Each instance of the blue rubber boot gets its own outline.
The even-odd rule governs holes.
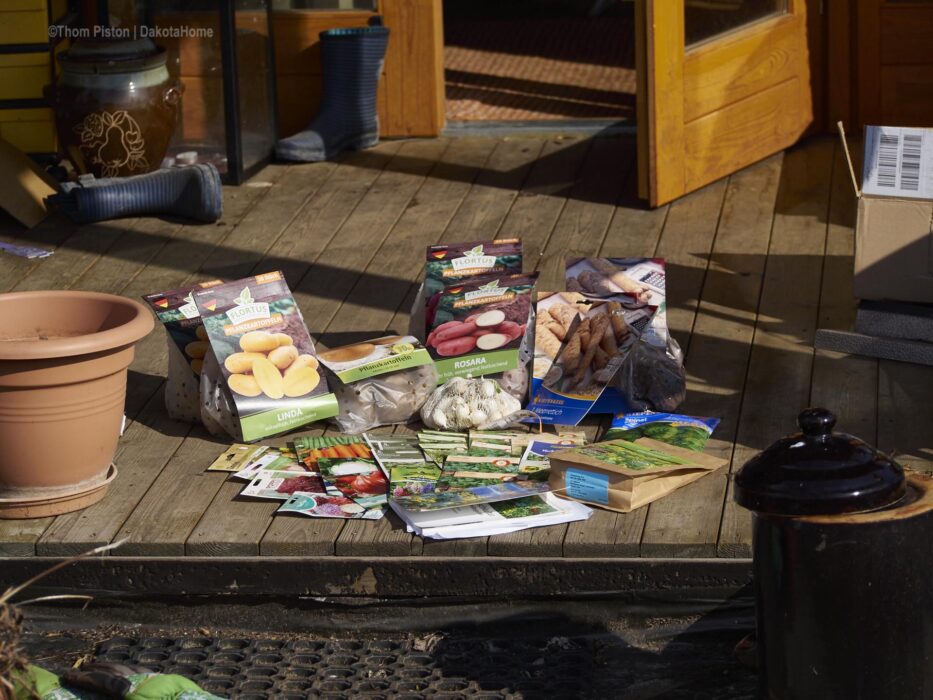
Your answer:
[[[51,209],[60,211],[77,223],[84,224],[129,216],[170,215],[206,222],[214,222],[222,216],[222,187],[219,173],[213,164],[200,164],[186,167],[158,170],[151,173],[129,177],[96,179],[90,175],[82,175],[77,182],[62,183],[61,192],[47,197],[45,203]]]
[[[301,162],[316,162],[331,159],[343,150],[359,150],[377,145],[379,137],[379,126],[376,105],[378,83],[382,69],[390,30],[380,25],[363,28],[328,30],[320,34],[323,83],[321,106],[313,121],[304,131],[279,141],[275,147],[278,159]]]

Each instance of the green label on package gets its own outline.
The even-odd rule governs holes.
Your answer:
[[[334,394],[328,393],[313,398],[290,402],[287,408],[270,410],[243,417],[240,422],[244,441],[258,440],[269,435],[273,435],[303,426],[314,421],[336,415],[338,411],[338,404]]]
[[[414,336],[387,336],[365,342],[333,349],[320,354],[320,360],[346,385],[365,379],[385,374],[413,368],[434,363],[431,356]]]
[[[443,359],[436,360],[436,367],[438,375],[438,383],[441,384],[454,377],[476,377],[513,370],[517,368],[519,363],[519,349],[514,349],[505,350],[471,355],[466,357]]]

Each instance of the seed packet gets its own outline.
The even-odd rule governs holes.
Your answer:
[[[193,286],[145,295],[143,299],[153,310],[165,327],[167,334],[169,361],[165,393],[165,402],[167,413],[171,418],[196,423],[200,422],[199,378],[203,367],[204,358],[210,347],[198,309],[193,300],[194,291],[222,285],[222,280],[212,280]]]
[[[667,413],[644,412],[631,414],[619,414],[613,420],[610,428],[604,437],[607,441],[621,439],[633,441],[643,437],[647,437],[675,446],[697,451],[702,451],[712,433],[721,420],[714,418],[696,417]]]
[[[424,494],[434,491],[437,482],[442,471],[431,463],[424,463],[419,465],[407,463],[395,464],[389,463],[390,482],[389,493],[394,498]]]
[[[335,489],[344,496],[367,508],[378,507],[387,503],[388,482],[374,460],[357,458],[318,458],[317,465],[327,484],[329,494]]]
[[[367,509],[352,500],[342,496],[336,496],[325,494],[296,492],[280,506],[276,513],[294,513],[312,517],[374,520],[383,517],[384,510],[375,508]]]
[[[443,472],[437,484],[437,490],[460,489],[486,485],[491,483],[516,480],[519,476],[519,470],[520,458],[504,456],[490,456],[469,454],[465,455],[453,454],[447,457],[444,463]]]
[[[268,448],[245,463],[239,471],[232,474],[232,478],[249,481],[260,471],[306,471],[304,466],[275,448]]]
[[[537,275],[509,275],[478,284],[468,284],[445,288],[440,294],[432,323],[425,343],[436,363],[439,384],[455,377],[476,377],[513,371],[520,367],[520,349],[526,342],[526,330],[530,340],[529,322],[532,318],[532,298]]]
[[[265,452],[270,448],[266,446],[262,446],[239,444],[233,444],[208,466],[208,471],[239,472],[245,465]]]
[[[320,352],[319,358],[331,374],[329,382],[337,397],[340,410],[334,421],[341,431],[351,433],[363,432],[378,426],[406,422],[414,416],[437,386],[437,376],[431,356],[414,336],[392,335]]]
[[[361,458],[368,459],[372,457],[371,449],[364,443],[362,438],[355,436],[323,436],[319,437],[300,437],[295,439],[294,443],[298,452],[298,458],[306,467],[316,469],[317,460],[322,457],[335,458]]]
[[[523,432],[514,433],[512,438],[513,456],[523,456],[530,442],[544,442],[561,444],[566,446],[585,445],[588,440],[584,431],[557,425],[555,433]]]
[[[336,398],[319,372],[319,364],[314,347],[300,312],[280,272],[272,272],[194,292],[194,298],[218,364],[222,383],[229,392],[236,410],[236,424],[244,442],[251,442],[287,431],[336,414],[338,409]]]
[[[263,470],[256,473],[248,485],[242,490],[240,495],[252,497],[287,501],[295,492],[310,493],[325,493],[325,485],[320,475],[308,472],[275,471]]]
[[[432,492],[393,499],[393,509],[414,512],[423,512],[505,501],[547,493],[552,490],[550,484],[530,481],[509,481],[505,482],[492,482],[486,485],[461,489],[442,491],[436,490]]]
[[[512,456],[512,448],[510,442],[505,444],[495,441],[489,442],[476,439],[472,439],[470,445],[469,451],[471,455],[486,456]]]
[[[419,447],[417,435],[390,436],[368,433],[363,436],[371,450],[373,458],[375,459],[385,475],[390,475],[393,468],[401,466],[428,467],[436,470],[436,466]]]
[[[467,437],[461,433],[427,430],[423,430],[418,433],[419,446],[426,455],[438,465],[442,465],[449,454],[456,452],[466,452],[468,448]]]
[[[583,433],[561,435],[545,434],[534,435],[527,444],[520,461],[519,472],[523,478],[534,480],[547,480],[550,472],[550,461],[548,457],[551,453],[568,449],[572,447],[586,445],[586,439]]]

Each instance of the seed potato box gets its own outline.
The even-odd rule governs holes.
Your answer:
[[[314,346],[300,312],[280,272],[273,272],[195,292],[194,297],[212,348],[237,409],[244,441],[249,442],[288,431],[315,421],[337,415],[338,403],[320,372]]]
[[[514,370],[519,364],[519,352],[529,330],[532,302],[537,274],[520,274],[488,279],[470,284],[448,287],[440,294],[430,331],[425,343],[436,363],[439,384],[455,377],[477,377]]]

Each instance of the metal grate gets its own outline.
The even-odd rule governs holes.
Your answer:
[[[722,636],[708,633],[669,639],[656,648],[633,645],[612,634],[551,637],[441,637],[429,644],[410,638],[354,640],[320,639],[116,637],[98,645],[97,659],[142,665],[154,670],[185,675],[212,693],[241,700],[318,698],[327,699],[458,700],[555,700],[589,698],[691,700],[753,700],[756,696],[756,674],[738,665],[732,657],[734,631]]]
[[[194,680],[211,693],[242,699],[276,698],[287,700],[310,697],[331,699],[356,698],[390,698],[405,700],[427,697],[449,700],[464,698],[488,700],[541,697],[556,698],[576,698],[592,673],[592,654],[587,643],[563,638],[558,646],[532,641],[445,640],[431,654],[413,649],[410,641],[376,640],[329,641],[228,638],[197,638],[175,639],[160,637],[133,638],[117,637],[99,645],[97,659],[134,664],[163,672],[181,674]]]

